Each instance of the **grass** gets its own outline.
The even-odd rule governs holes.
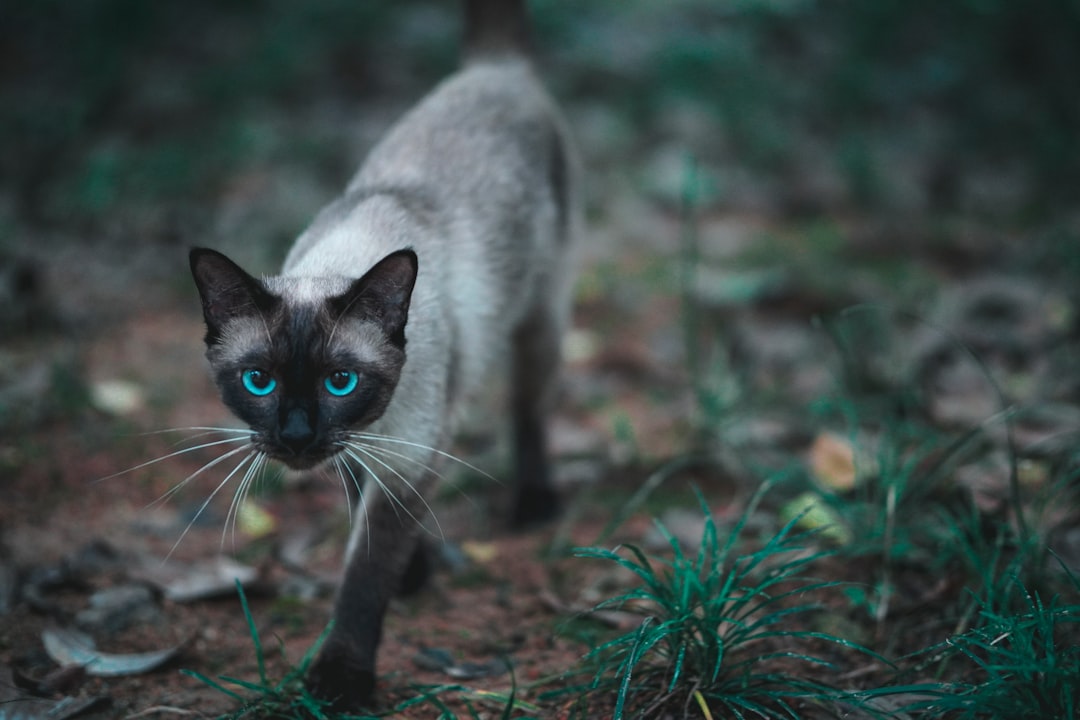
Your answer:
[[[984,606],[978,627],[947,641],[950,650],[975,670],[976,679],[959,685],[956,692],[939,700],[933,708],[939,717],[1036,719],[1041,718],[1074,718],[1080,708],[1080,699],[1077,692],[1077,679],[1080,675],[1080,646],[1066,639],[1065,625],[1080,623],[1080,606],[1074,593],[1071,603],[1055,595],[1047,602],[1015,580],[1015,589],[1026,606],[1022,612],[1005,614]],[[1080,594],[1080,586],[1074,576],[1072,591]]]
[[[821,611],[820,597],[837,583],[811,579],[804,573],[829,553],[815,546],[814,533],[796,532],[797,518],[788,523],[756,550],[744,548],[746,524],[770,486],[765,484],[723,541],[703,497],[698,497],[705,519],[704,532],[697,550],[688,554],[679,542],[660,522],[656,525],[670,546],[670,557],[650,557],[637,547],[629,544],[618,550],[586,547],[575,552],[578,557],[613,563],[637,576],[638,585],[599,604],[595,610],[616,609],[641,617],[637,628],[599,645],[584,658],[583,667],[594,676],[589,684],[574,687],[582,693],[579,710],[589,718],[591,697],[613,697],[612,717],[661,717],[673,712],[690,713],[694,707],[709,717],[799,718],[801,707],[831,702],[846,695],[843,691],[810,677],[832,667],[831,662],[806,646],[812,641],[860,651],[855,644],[833,635],[808,629],[808,620]]]
[[[474,720],[491,717],[490,709],[494,709],[505,720],[521,712],[534,713],[538,708],[518,698],[515,685],[506,693],[480,690],[457,684],[423,686],[414,685],[402,693],[408,696],[387,709],[371,714],[354,714],[331,712],[330,703],[311,695],[303,683],[307,672],[332,627],[328,626],[296,665],[287,664],[288,669],[280,679],[273,679],[268,672],[265,651],[243,588],[237,581],[237,590],[243,614],[248,626],[257,665],[257,679],[246,680],[224,675],[213,678],[197,671],[185,670],[180,671],[237,702],[238,708],[221,716],[218,720],[243,720],[253,718],[264,720],[370,720],[430,706],[439,720],[457,720],[459,714],[444,697],[450,696],[465,709],[462,717]]]
[[[1069,580],[1066,598],[1054,593],[1047,602],[1039,593],[1028,589],[1014,573],[1006,579],[1007,590],[1017,599],[1019,610],[1001,613],[987,604],[982,605],[979,621],[975,627],[922,651],[914,659],[927,658],[919,667],[950,664],[954,679],[939,682],[880,688],[867,696],[918,695],[919,699],[900,705],[895,711],[900,715],[911,713],[924,718],[951,718],[967,720],[1035,720],[1045,718],[1073,718],[1080,707],[1076,678],[1080,676],[1080,645],[1076,644],[1077,626],[1080,622],[1080,581],[1066,570]]]
[[[1057,573],[1034,570],[1052,555],[1037,537],[1024,544],[1008,525],[993,526],[972,504],[962,511],[944,504],[930,507],[924,515],[927,527],[950,552],[938,565],[917,553],[918,543],[895,543],[880,559],[888,567],[921,565],[925,583],[950,572],[968,578],[958,597],[946,592],[933,597],[923,612],[938,613],[955,629],[939,642],[901,612],[876,615],[879,640],[914,632],[931,643],[891,662],[850,639],[859,633],[812,630],[830,595],[869,587],[838,579],[835,563],[824,573],[833,580],[808,579],[807,571],[816,564],[862,551],[859,547],[826,550],[825,532],[799,532],[802,516],[797,516],[756,546],[746,535],[752,518],[759,518],[764,494],[784,489],[766,482],[722,540],[703,497],[698,499],[706,520],[699,547],[688,550],[661,524],[657,524],[670,549],[661,557],[650,556],[637,547],[579,549],[576,556],[613,563],[634,576],[634,585],[598,604],[595,610],[620,610],[641,618],[635,628],[598,644],[585,656],[579,672],[591,678],[552,694],[577,694],[576,716],[591,717],[599,713],[616,718],[682,717],[795,718],[840,715],[853,709],[876,718],[1073,718],[1077,708],[1076,678],[1080,676],[1080,580],[1059,560]],[[876,682],[864,690],[832,686],[820,678],[837,676],[837,657],[846,665],[877,665]],[[903,522],[913,534],[920,524],[912,517]],[[912,684],[903,681],[911,676],[934,679]],[[896,518],[880,522],[896,531]]]
[[[872,717],[1070,717],[1075,711],[1079,606],[1068,598],[1080,588],[1047,571],[1047,531],[1053,521],[1033,515],[1032,509],[1074,499],[1067,489],[1075,480],[1075,463],[1061,462],[1039,494],[1020,484],[1020,459],[1011,430],[1015,413],[988,366],[969,348],[957,345],[983,372],[1002,410],[969,428],[945,430],[935,425],[900,347],[901,315],[861,306],[821,324],[840,351],[837,391],[812,402],[811,420],[825,427],[843,424],[857,465],[854,486],[848,490],[809,485],[832,510],[824,522],[844,526],[841,543],[828,526],[805,532],[809,510],[788,517],[777,531],[755,543],[748,531],[768,513],[764,499],[793,489],[747,464],[739,466],[760,488],[727,533],[717,526],[702,496],[697,497],[706,522],[699,546],[687,550],[660,522],[656,525],[669,546],[663,556],[651,556],[636,546],[579,548],[577,557],[611,564],[634,576],[635,584],[598,603],[596,610],[619,610],[639,618],[633,629],[613,637],[590,636],[597,643],[559,689],[538,687],[536,705],[455,685],[419,688],[387,713],[429,707],[445,718],[481,716],[491,704],[506,718],[522,713],[542,715],[548,702],[569,696],[576,717],[609,714],[612,718],[684,716],[799,719],[858,711]],[[696,435],[680,455],[651,476],[627,504],[635,508],[679,471],[679,461],[726,442],[725,433],[754,389],[741,385],[734,399],[715,393],[708,378],[716,369],[701,348],[705,320],[692,291],[693,270],[700,260],[696,226],[698,169],[690,162],[684,191],[682,251],[683,328]],[[258,683],[201,679],[239,699],[236,687],[257,696],[244,707],[317,715],[322,707],[303,693],[303,665],[279,683],[269,683],[262,669]],[[1003,510],[996,515],[980,510],[956,483],[957,472],[1003,450],[1007,460]],[[854,664],[872,679],[860,688],[833,685],[829,679]],[[852,608],[867,610],[846,626],[829,620]],[[921,593],[926,601],[901,603],[905,591]],[[817,566],[827,580],[811,576]],[[1003,440],[990,431],[1004,427]]]
[[[845,548],[830,547],[824,532],[800,531],[803,516],[794,516],[776,531],[758,539],[750,529],[759,526],[764,499],[785,489],[782,484],[765,482],[730,528],[717,526],[702,495],[697,496],[706,523],[698,547],[686,548],[658,521],[657,526],[668,547],[663,555],[650,555],[635,546],[578,548],[578,558],[613,564],[637,581],[598,604],[595,610],[617,610],[640,618],[634,628],[614,637],[592,633],[587,641],[594,647],[557,690],[544,682],[532,688],[534,701],[523,702],[513,689],[507,694],[484,692],[460,685],[416,686],[394,692],[401,699],[372,718],[427,711],[438,718],[543,717],[553,702],[566,709],[569,696],[571,717],[653,718],[660,717],[806,718],[836,716],[854,709],[875,718],[1070,718],[1076,711],[1075,679],[1080,671],[1080,581],[1067,571],[1038,574],[1040,587],[1029,586],[1030,564],[1047,553],[1043,545],[1028,552],[1004,529],[988,534],[978,511],[939,518],[936,526],[954,531],[955,555],[966,558],[966,603],[947,596],[934,601],[955,631],[891,663],[861,643],[868,636],[827,619],[843,611],[841,596],[860,585],[835,573]],[[249,626],[259,669],[256,681],[187,673],[235,700],[240,707],[226,718],[266,717],[299,720],[335,720],[322,703],[306,694],[301,681],[317,646],[279,682],[268,677],[262,646],[242,590],[241,604]],[[860,688],[834,684],[850,668],[877,667],[872,685]],[[885,613],[873,619],[887,636],[911,632],[911,622],[901,614]],[[910,546],[897,546],[881,557],[896,568],[912,562]],[[923,570],[929,584],[935,574],[957,570],[951,565]],[[908,678],[934,678],[910,684]]]
[[[304,686],[303,680],[310,665],[329,631],[329,626],[306,654],[300,663],[293,667],[279,680],[271,680],[267,670],[264,649],[242,586],[237,581],[237,589],[242,609],[252,640],[258,671],[258,680],[251,681],[225,676],[211,678],[201,673],[189,670],[181,671],[231,698],[241,706],[237,710],[222,716],[222,720],[241,720],[245,718],[265,718],[275,720],[330,720],[327,713],[328,703],[310,695]]]
[[[1075,578],[1065,583],[1048,560],[1047,533],[1055,521],[1032,510],[1075,504],[1075,458],[1056,465],[1042,488],[1021,487],[1017,449],[1006,443],[1009,474],[1004,513],[990,514],[953,490],[958,471],[1001,449],[988,440],[990,425],[1007,426],[1016,409],[1003,402],[1001,415],[965,432],[945,431],[928,422],[913,378],[891,373],[904,351],[892,317],[849,312],[827,327],[841,352],[841,388],[804,412],[813,431],[840,426],[866,464],[852,492],[814,490],[854,541],[824,550],[827,532],[804,533],[805,514],[791,519],[755,551],[747,530],[766,509],[758,494],[726,538],[708,513],[702,546],[687,552],[668,534],[670,554],[656,559],[635,548],[582,550],[581,555],[626,569],[639,583],[600,604],[639,613],[641,624],[587,656],[583,703],[614,708],[623,716],[660,709],[691,714],[791,717],[802,703],[839,703],[845,692],[816,682],[835,654],[866,658],[848,634],[812,631],[823,595],[842,590],[863,612],[854,631],[884,654],[898,637],[921,646],[897,660],[903,680],[918,670],[936,679],[916,686],[934,698],[913,711],[961,717],[1067,717],[1077,711],[1068,678],[1077,676]],[[1056,223],[1052,210],[1075,205],[1080,108],[1072,74],[1080,44],[1080,11],[1072,0],[1049,0],[1033,8],[1004,0],[952,3],[847,0],[829,4],[753,1],[724,5],[687,0],[674,4],[606,2],[571,9],[550,1],[535,2],[541,48],[552,47],[553,82],[561,98],[602,103],[625,116],[644,147],[672,140],[663,120],[678,102],[705,112],[717,145],[689,148],[702,159],[687,169],[682,224],[683,324],[695,436],[675,457],[706,451],[742,459],[727,431],[741,421],[755,390],[694,297],[691,276],[701,257],[695,218],[728,200],[703,197],[706,168],[717,162],[747,166],[782,183],[806,169],[791,160],[802,148],[821,145],[855,207],[889,206],[891,173],[905,170],[882,161],[886,150],[913,148],[927,177],[929,216],[965,210],[964,187],[988,165],[1020,166],[1023,203],[1004,203],[1011,223],[1031,223],[1046,240],[1024,257],[1031,269],[1071,289],[1080,268],[1076,224]],[[339,0],[316,7],[273,0],[148,4],[130,0],[48,1],[19,5],[0,32],[20,77],[7,75],[0,91],[1,171],[12,196],[0,212],[6,234],[29,239],[41,227],[59,227],[74,238],[94,236],[125,213],[146,212],[166,220],[179,209],[215,204],[242,167],[296,163],[312,174],[347,175],[338,145],[293,143],[288,120],[279,140],[257,130],[298,109],[366,96],[369,81],[425,84],[452,64],[451,36],[413,35],[406,52],[397,41],[414,22],[396,22],[399,11]],[[279,680],[268,677],[263,648],[241,592],[259,668],[255,681],[190,674],[240,704],[233,717],[325,717],[325,708],[302,689],[308,657]],[[396,709],[430,708],[439,717],[542,712],[510,694],[493,696],[450,685],[419,689]],[[797,260],[817,282],[842,284],[844,263],[821,249],[848,243],[838,227],[818,225],[818,232],[760,250],[790,268]],[[889,603],[913,576],[923,591],[944,577],[955,583],[921,611],[936,616],[930,630]],[[64,410],[85,406],[84,379],[77,375],[54,378]],[[827,581],[805,577],[814,564],[844,557],[850,576]],[[758,483],[775,469],[731,462],[747,483]],[[899,696],[906,686],[877,675],[873,697]],[[779,640],[807,641],[810,650],[751,652]],[[375,63],[381,41],[408,64]],[[603,281],[599,296],[627,279],[618,269]],[[636,447],[628,420],[617,429],[625,446]],[[375,65],[395,68],[383,78]]]
[[[608,698],[615,717],[692,716],[799,717],[793,703],[811,700],[825,705],[866,700],[861,710],[878,717],[903,717],[909,712],[928,717],[1073,717],[1076,703],[1078,622],[1075,578],[1064,584],[1049,568],[1048,536],[1061,521],[1046,509],[1075,507],[1076,458],[1056,456],[1041,485],[1023,485],[1014,425],[1024,411],[1003,389],[989,363],[957,337],[935,327],[953,353],[971,363],[999,411],[965,428],[944,428],[935,423],[924,386],[919,383],[919,359],[905,346],[913,326],[931,327],[922,317],[866,304],[844,310],[818,323],[838,353],[837,390],[812,401],[813,418],[822,430],[842,426],[855,480],[849,489],[813,480],[797,504],[785,527],[758,552],[780,552],[792,535],[808,543],[807,557],[823,560],[828,544],[846,564],[842,575],[832,565],[832,582],[808,583],[802,598],[839,584],[850,605],[866,611],[849,627],[827,638],[855,660],[864,639],[883,656],[900,651],[895,678],[876,672],[876,687],[860,694],[814,684],[816,656],[798,655],[804,665],[777,679],[764,656],[733,667],[730,654],[741,642],[799,633],[798,616],[812,604],[756,628],[762,637],[740,636],[727,613],[761,600],[765,618],[773,619],[769,583],[756,590],[750,574],[733,581],[751,556],[728,557],[747,516],[733,529],[726,545],[717,545],[711,518],[697,556],[687,556],[668,533],[674,559],[657,561],[633,546],[616,551],[590,549],[580,554],[613,562],[636,575],[641,584],[600,604],[639,612],[643,622],[634,630],[602,644],[585,658],[594,675],[591,684],[575,687],[586,695]],[[692,398],[694,436],[666,467],[678,467],[678,457],[739,454],[725,434],[753,401],[754,387],[740,383],[736,395],[715,393],[709,381],[718,364],[705,359],[705,342],[722,333],[702,311],[693,283],[701,260],[698,231],[700,167],[690,160],[684,174],[679,270],[686,369]],[[961,470],[978,470],[994,458],[1006,459],[998,511],[981,510],[957,479]],[[748,462],[736,464],[752,484],[769,476]],[[719,367],[729,385],[744,369],[725,361]],[[928,672],[938,680],[909,685],[893,681]],[[798,528],[819,526],[812,539],[798,535]],[[806,238],[815,259],[827,250]],[[824,269],[836,270],[836,258],[821,257]],[[728,594],[731,587],[742,587],[737,599]],[[779,491],[799,492],[794,484]]]

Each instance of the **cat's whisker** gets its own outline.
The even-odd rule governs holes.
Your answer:
[[[342,485],[345,497],[348,520],[350,529],[353,525],[352,508],[352,503],[349,498],[348,484],[342,469],[342,461],[339,456],[335,454],[332,458],[335,471]],[[354,477],[354,484],[357,482]]]
[[[167,561],[175,551],[199,518],[220,491],[227,485],[234,475],[238,472],[254,458],[260,454],[258,450],[253,450],[244,456],[238,463],[214,489],[196,511],[194,515],[170,550],[164,559]],[[217,459],[219,461],[236,452],[235,451]]]
[[[371,478],[373,482],[377,484],[387,496],[390,500],[390,506],[400,523],[400,515],[398,507],[402,504],[391,491],[381,480],[378,476],[362,458],[350,449],[346,448],[343,451],[345,455],[353,460],[362,467]],[[352,473],[350,467],[350,474],[356,483],[356,475]],[[362,487],[362,483],[357,483],[358,488]],[[345,467],[349,467],[347,463]]]
[[[132,467],[98,479],[94,481],[95,484],[119,477],[176,457],[200,450],[232,443],[245,442],[250,448],[250,440],[251,434],[248,430],[244,436],[222,439],[208,442],[181,449],[139,464]],[[192,475],[199,474],[201,469]]]
[[[144,511],[152,508],[165,502],[170,498],[177,493],[193,479],[231,457],[246,450],[251,450],[254,446],[249,443],[234,449],[208,462],[172,487],[155,500],[143,507]]]
[[[356,448],[361,447],[368,451],[384,456],[399,459],[412,464],[424,470],[429,474],[441,480],[446,479],[442,473],[433,467],[416,458],[404,453],[384,448],[368,443],[346,442],[350,446]]]
[[[346,461],[341,459],[335,454],[334,458],[344,486],[346,481],[344,477],[341,473],[342,468],[347,471],[357,491],[361,518],[365,532],[367,541],[366,546],[369,552],[371,548],[370,537],[371,532],[368,518],[367,497],[363,490],[362,484],[356,476],[350,464]],[[346,494],[346,503],[348,507],[350,526],[352,528],[352,504],[348,498],[348,489],[346,484],[345,488]],[[374,481],[378,482],[377,477]]]
[[[252,432],[250,428],[209,426],[185,426],[179,427],[167,428],[140,433],[139,436],[148,436],[180,432],[197,431],[208,433],[216,432],[226,434],[235,434],[250,435]]]
[[[238,486],[232,497],[222,526],[221,535],[219,546],[219,551],[224,551],[227,537],[231,531],[233,546],[235,550],[236,526],[237,518],[239,514],[239,509],[242,502],[242,492],[244,483],[254,462],[248,465],[248,469],[241,478]]]
[[[251,494],[251,490],[259,483],[266,466],[267,457],[265,453],[260,452],[255,459],[252,466],[245,474],[242,495],[240,504],[241,510],[245,503],[247,503]]]
[[[475,507],[475,500],[463,489],[455,482],[442,473],[431,466],[407,454],[376,446],[372,444],[364,444],[364,447],[370,452],[401,459],[408,462],[415,464],[453,489],[471,505]]]
[[[249,496],[250,488],[265,462],[265,453],[258,452],[244,473],[237,489],[233,496],[222,530],[221,547],[224,548],[227,531],[231,531],[234,546],[235,548],[236,527],[240,513]]]
[[[360,512],[366,537],[366,544],[369,554],[371,549],[371,531],[368,513],[367,497],[362,488],[361,484],[357,482],[355,475],[348,463],[343,461],[343,463],[348,470],[355,483],[357,484],[359,497]]]
[[[209,426],[187,426],[161,429],[139,433],[138,437],[144,437],[184,432],[196,432],[196,434],[177,440],[173,443],[174,447],[183,443],[193,441],[200,438],[216,434],[243,436],[250,436],[253,432],[248,428],[244,428]]]
[[[453,461],[501,485],[503,484],[500,480],[472,464],[454,455],[423,444],[404,440],[396,437],[365,432],[350,432],[350,437],[355,440],[364,440],[364,447],[373,452],[379,452],[411,462],[433,474],[442,481],[447,482],[446,476],[429,465],[407,454],[376,445],[375,442],[391,442],[432,452],[437,455]],[[475,504],[474,500],[454,482],[447,483],[470,503]]]
[[[391,507],[400,507],[418,527],[441,540],[445,537],[442,527],[428,501],[423,499],[423,494],[418,490],[400,473],[395,470],[392,466],[376,457],[361,446],[350,443],[346,445],[345,454],[361,465],[387,495],[391,502]],[[438,531],[433,533],[405,504],[379,477],[356,452],[362,452],[369,458],[386,468],[410,490],[414,492],[435,522],[435,527]]]
[[[365,432],[349,432],[349,439],[392,443],[424,450],[457,463],[497,483],[502,484],[500,480],[494,476],[469,462],[453,454],[425,444],[415,442],[392,436]]]
[[[402,473],[370,451],[363,445],[356,443],[345,442],[346,452],[350,457],[359,460],[355,453],[362,453],[388,470],[402,482],[420,501],[435,523],[438,532],[430,534],[441,539],[445,537],[437,516],[422,494]],[[392,495],[383,483],[376,478],[379,483],[398,504],[419,526],[426,529],[424,525],[404,504],[401,500]]]
[[[486,472],[455,456],[432,447],[390,436],[364,432],[350,432],[349,436],[354,440],[363,440],[362,446],[370,452],[374,452],[401,459],[411,463],[425,470],[444,482],[448,482],[445,475],[428,464],[408,454],[377,445],[377,441],[391,442],[432,452],[439,456],[443,456],[460,464],[500,484],[498,480]],[[470,503],[475,504],[473,499],[454,482],[447,483]]]
[[[175,447],[187,442],[192,442],[201,438],[216,435],[233,435],[238,439],[250,439],[252,433],[250,429],[246,430],[237,430],[233,432],[226,432],[225,430],[217,428],[186,428],[183,430],[200,430],[200,432],[185,438],[179,439],[172,444]]]

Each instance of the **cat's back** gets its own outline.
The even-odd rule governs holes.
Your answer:
[[[473,61],[437,86],[395,126],[372,152],[349,186],[349,190],[387,185],[426,187],[433,194],[479,199],[503,192],[520,192],[525,184],[538,187],[536,174],[546,166],[553,152],[565,152],[562,122],[528,60],[521,56]]]
[[[491,252],[521,236],[525,225],[539,252],[555,233],[559,216],[570,215],[571,186],[576,182],[576,164],[560,114],[525,57],[511,56],[474,60],[443,81],[393,126],[369,154],[339,199],[326,208],[298,241],[285,264],[286,273],[312,271],[310,252],[316,245],[337,246],[337,257],[363,255],[363,264],[373,263],[399,241],[399,213],[429,225],[432,232],[410,233],[409,243],[423,255],[442,256],[450,244],[458,257]],[[525,262],[529,253],[519,247],[515,254]],[[344,228],[352,228],[348,238],[340,237]],[[348,267],[353,275],[366,268]],[[553,232],[533,232],[548,226]],[[432,243],[444,247],[423,247]]]

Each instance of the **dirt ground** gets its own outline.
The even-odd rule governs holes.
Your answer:
[[[88,717],[211,717],[236,707],[233,700],[186,673],[258,680],[257,655],[232,579],[242,576],[271,677],[280,678],[315,641],[328,620],[349,522],[340,482],[327,476],[289,482],[269,472],[266,490],[251,497],[235,518],[231,514],[231,486],[202,508],[225,473],[207,470],[174,494],[170,490],[220,453],[212,449],[167,456],[202,439],[198,430],[159,434],[162,428],[193,428],[230,423],[201,365],[200,324],[193,291],[189,307],[131,311],[70,351],[58,336],[51,351],[75,353],[89,398],[69,411],[56,413],[4,447],[7,475],[2,513],[4,617],[0,628],[0,667],[31,687],[46,688],[45,698],[28,702],[41,713],[65,697],[88,703]],[[587,652],[597,636],[573,632],[573,617],[627,583],[620,573],[569,557],[574,546],[650,543],[650,512],[660,513],[677,533],[694,506],[687,493],[691,481],[705,492],[719,522],[732,518],[751,489],[745,477],[725,475],[720,462],[673,475],[659,495],[668,499],[633,514],[608,535],[604,528],[651,472],[662,465],[689,427],[684,371],[664,362],[672,302],[665,294],[623,310],[609,295],[583,296],[571,339],[564,398],[554,424],[554,446],[567,508],[560,523],[522,535],[508,534],[498,519],[507,488],[464,471],[451,477],[434,508],[443,537],[432,537],[439,566],[428,589],[393,604],[380,657],[380,696],[389,707],[417,696],[417,686],[461,685],[439,696],[453,708],[490,690],[494,708],[512,689],[501,662],[510,659],[519,699],[533,703]],[[805,312],[800,303],[764,304],[736,320],[752,331],[746,345],[763,373],[781,373],[794,392],[813,397],[829,382],[827,372],[791,357],[814,335],[798,323]],[[71,676],[44,648],[46,630],[82,626],[107,653],[141,653],[176,648],[173,657],[145,673],[115,677]],[[739,425],[746,458],[785,454],[807,461],[815,430],[781,402],[761,410],[748,413]],[[970,387],[973,377],[958,373],[955,386],[941,394],[941,416],[966,418],[986,412],[985,388]],[[492,432],[470,427],[456,452],[498,475],[502,454]],[[150,588],[143,599],[109,606],[103,618],[86,615],[105,590]],[[987,503],[1000,502],[1002,488],[992,472],[972,481]],[[546,718],[567,714],[571,699],[545,699],[535,711]],[[958,590],[927,587],[928,579],[915,573],[906,589],[913,597]],[[1036,443],[1063,431],[1060,417],[1048,427],[1027,426]],[[462,666],[486,668],[492,677],[455,677]],[[418,704],[401,715],[431,718],[434,705]],[[643,381],[653,390],[646,398],[637,389]],[[926,267],[944,272],[932,257]],[[1015,332],[1039,331],[1022,323]],[[865,681],[876,676],[864,663]],[[763,532],[778,521],[763,519]]]
[[[114,699],[112,713],[122,716],[156,706],[213,714],[228,707],[228,698],[177,672],[183,666],[212,676],[219,671],[242,678],[256,678],[253,645],[230,578],[225,577],[205,597],[182,603],[170,600],[165,589],[178,580],[202,578],[207,572],[191,564],[226,555],[239,558],[251,569],[251,606],[271,660],[278,660],[277,637],[285,642],[290,660],[295,663],[316,638],[330,616],[333,585],[340,566],[348,524],[342,486],[325,478],[278,490],[251,504],[265,514],[256,532],[226,524],[227,498],[198,514],[198,507],[221,476],[203,479],[165,503],[162,494],[215,455],[174,458],[154,466],[112,476],[147,459],[173,452],[175,435],[141,434],[144,427],[159,427],[160,417],[143,408],[126,415],[120,443],[123,448],[86,448],[86,429],[58,420],[36,437],[41,446],[23,445],[16,451],[41,453],[31,469],[7,480],[3,510],[5,590],[9,595],[0,643],[5,649],[5,663],[38,680],[56,666],[42,650],[41,633],[47,626],[70,623],[95,592],[133,583],[155,588],[150,621],[109,632],[101,649],[110,652],[141,652],[179,645],[178,657],[151,675],[130,680],[89,682],[81,691]],[[521,615],[550,615],[534,601],[542,565],[525,565],[514,559],[537,557],[543,537],[503,538],[495,555],[471,571],[474,587],[451,587],[443,576],[435,590],[396,608],[387,635],[384,674],[411,673],[410,655],[421,645],[454,647],[469,634],[482,652],[517,650],[523,645],[550,642],[522,632]],[[192,316],[152,316],[121,323],[86,353],[88,377],[137,377],[146,374],[181,400],[168,410],[165,427],[197,425],[223,418],[220,403],[207,379],[198,372],[200,324]],[[92,409],[77,422],[109,424],[115,419]],[[23,602],[28,586],[40,591],[40,604]],[[279,556],[292,543],[291,567]],[[463,531],[442,518],[447,533]],[[492,533],[471,538],[488,543]],[[289,600],[295,585],[302,599]]]
[[[468,422],[453,452],[497,478],[497,483],[452,462],[434,507],[436,571],[428,588],[391,606],[380,657],[379,696],[387,709],[401,705],[429,686],[453,686],[437,696],[465,718],[467,701],[495,717],[514,686],[525,716],[568,717],[574,697],[545,696],[606,631],[632,629],[629,618],[610,616],[605,627],[579,622],[583,611],[629,586],[625,573],[572,557],[573,547],[628,542],[659,550],[653,515],[692,545],[701,520],[691,487],[699,487],[721,526],[735,518],[763,476],[778,473],[809,485],[815,443],[830,433],[876,445],[882,428],[866,429],[851,409],[889,383],[910,388],[927,425],[952,434],[981,427],[987,439],[978,457],[959,463],[954,483],[990,518],[1006,516],[1009,447],[1033,497],[1044,497],[1051,478],[1074,466],[1080,420],[1080,315],[1075,212],[1054,226],[1001,220],[1005,212],[933,214],[933,191],[920,182],[936,159],[893,147],[889,168],[898,199],[884,210],[859,209],[819,145],[797,138],[784,183],[722,164],[730,142],[702,109],[675,102],[644,129],[595,88],[605,84],[578,68],[581,77],[556,79],[589,172],[588,217],[572,331],[566,339],[564,391],[552,425],[552,449],[566,509],[550,528],[511,534],[499,519],[509,488],[497,404]],[[236,507],[219,447],[185,450],[214,439],[199,428],[235,426],[206,375],[198,300],[185,266],[188,246],[216,246],[256,272],[273,272],[294,234],[343,186],[355,160],[423,89],[408,70],[386,61],[361,73],[338,57],[333,80],[251,111],[242,129],[250,154],[211,185],[174,202],[168,188],[104,218],[63,212],[44,220],[21,208],[23,193],[6,190],[0,200],[0,517],[0,704],[0,717],[213,717],[237,707],[235,700],[192,675],[258,682],[256,651],[233,579],[241,577],[272,680],[300,661],[328,622],[350,521],[342,483],[329,475],[293,480],[268,471],[263,488]],[[142,133],[198,115],[172,114],[166,78],[182,77],[189,56],[135,68],[124,108],[149,107],[87,139],[89,155],[107,165]],[[867,633],[860,639],[898,656],[942,640],[948,632],[927,608],[964,590],[925,573],[929,559],[899,579],[897,612],[917,630],[899,639]],[[1033,508],[1060,558],[1080,570],[1074,472],[1058,503]],[[991,167],[966,188],[973,207],[1017,207],[1016,173]],[[73,670],[73,627],[89,634],[117,676]],[[641,50],[616,38],[646,36],[633,29],[575,57],[604,56],[611,66]],[[860,660],[840,668],[845,681],[865,688],[889,679],[883,669]],[[753,521],[755,536],[766,537],[780,526],[776,502]],[[845,581],[873,582],[869,564],[826,568]],[[407,53],[444,36],[408,23]],[[865,631],[865,611],[837,599],[836,614]],[[402,717],[437,717],[437,705],[427,701],[399,711]],[[999,421],[1007,407],[1016,436],[1005,439]],[[108,194],[89,174],[79,192]],[[653,481],[657,488],[642,502],[634,495]]]

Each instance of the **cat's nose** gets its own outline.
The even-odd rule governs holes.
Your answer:
[[[315,432],[305,411],[299,408],[294,408],[288,412],[285,422],[280,431],[279,438],[282,444],[297,455],[304,453],[312,444],[315,438]]]

